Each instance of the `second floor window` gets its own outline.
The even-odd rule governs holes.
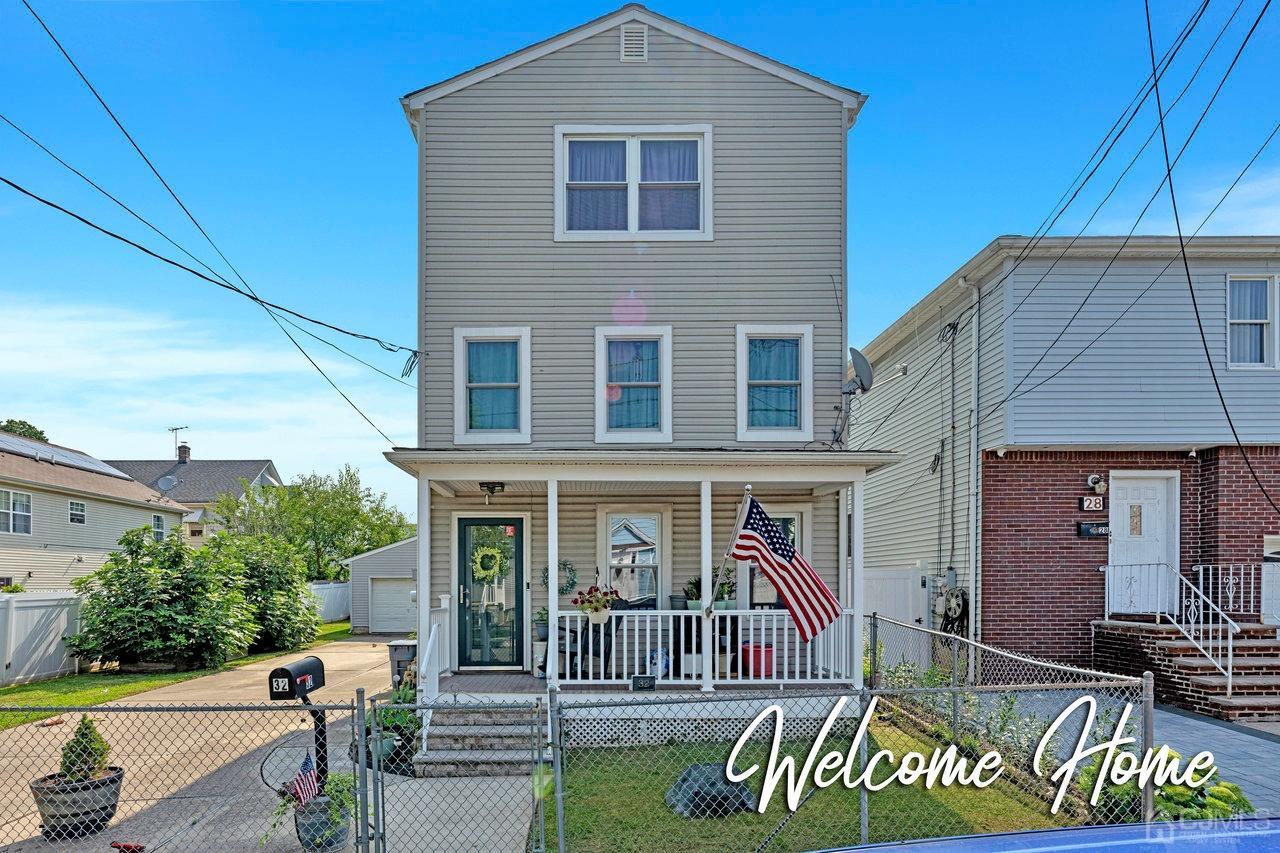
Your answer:
[[[0,533],[31,534],[32,530],[32,499],[30,494],[6,490],[0,490]]]
[[[156,542],[162,542],[165,537],[166,529],[164,516],[157,514],[153,514],[152,519],[152,529],[153,537]]]
[[[621,239],[665,240],[711,239],[710,206],[710,129],[709,125],[633,127],[556,126],[556,168],[558,183],[556,190],[556,239],[616,240]]]
[[[75,501],[69,501],[69,513],[68,517],[69,523],[74,524],[82,525],[86,524],[87,518],[87,508],[85,502]]]
[[[1228,337],[1229,361],[1232,366],[1269,366],[1274,364],[1274,296],[1271,279],[1265,278],[1233,278],[1227,279]]]
[[[640,442],[668,442],[672,441],[671,372],[671,326],[647,327],[604,327],[596,329],[596,441],[601,442],[619,441]]]
[[[527,443],[530,438],[530,331],[529,328],[455,329],[455,443]]]
[[[812,326],[745,325],[738,327],[738,438],[747,441],[806,441],[812,438]]]

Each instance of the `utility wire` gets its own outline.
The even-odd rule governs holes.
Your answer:
[[[9,126],[54,160],[163,239],[228,287],[240,292],[231,282],[179,243],[153,223],[57,154],[1,112],[0,120]],[[339,352],[394,381],[412,389],[413,385],[384,371],[326,338],[316,334],[286,317],[281,318],[299,331],[335,349]],[[241,293],[252,300],[252,296]]]
[[[1161,109],[1161,96],[1157,81],[1155,88],[1156,102],[1169,196],[1179,243],[1179,251],[1190,298],[1205,356],[1220,404],[1237,447],[1255,483],[1276,514],[1280,516],[1280,508],[1262,483],[1240,438],[1222,389],[1204,328],[1189,266],[1181,224],[1172,169],[1173,165],[1170,155],[1163,115]],[[1156,64],[1149,0],[1144,0],[1148,46],[1153,70]],[[1272,1],[1267,0],[1248,35],[1252,35]]]

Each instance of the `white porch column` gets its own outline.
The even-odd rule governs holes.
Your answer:
[[[852,497],[851,523],[852,527],[851,546],[851,599],[854,616],[853,644],[855,681],[853,685],[857,688],[863,687],[863,668],[861,664],[863,652],[863,619],[865,607],[864,521],[864,509],[865,481],[860,479],[851,483]]]
[[[705,614],[714,599],[713,581],[712,524],[712,493],[710,480],[703,480],[700,484],[700,558],[702,601],[699,611],[702,621],[702,662],[703,668],[702,691],[712,691],[716,655],[713,646],[713,618]]]
[[[432,606],[430,568],[431,540],[431,484],[426,476],[419,474],[417,481],[417,542],[415,592],[417,616],[419,694],[425,687],[430,663],[427,658],[426,650],[431,630],[431,610]]]
[[[548,610],[549,638],[545,673],[548,687],[554,689],[558,688],[559,636],[559,589],[558,568],[559,561],[558,524],[558,480],[551,479],[547,481],[547,508]]]
[[[850,572],[848,546],[848,521],[850,490],[842,487],[837,493],[838,509],[838,542],[837,583],[838,587],[836,593],[842,608],[848,608],[850,604]]]

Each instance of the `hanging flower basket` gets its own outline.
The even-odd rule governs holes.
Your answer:
[[[579,593],[570,601],[580,612],[585,613],[591,624],[602,624],[608,621],[612,603],[621,597],[615,589],[603,589],[594,585]]]
[[[488,584],[494,583],[504,577],[509,569],[506,556],[501,549],[494,546],[481,546],[473,550],[471,560],[471,569],[473,578],[478,582]]]

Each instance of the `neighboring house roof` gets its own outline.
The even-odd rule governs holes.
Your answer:
[[[994,270],[1002,261],[1020,256],[1054,259],[1065,254],[1067,258],[1110,257],[1123,246],[1123,256],[1168,259],[1180,253],[1177,236],[1136,236],[1128,239],[1116,236],[1076,237],[1046,237],[1038,240],[1020,235],[1004,235],[992,241],[903,314],[861,350],[873,364],[886,355],[904,337],[912,332],[921,317],[934,317],[938,307],[954,296],[953,291],[965,282],[974,283]],[[1276,257],[1280,252],[1280,236],[1221,236],[1217,237],[1197,237],[1186,243],[1188,258],[1241,257]]]
[[[435,84],[406,94],[401,101],[407,114],[429,102],[453,93],[625,23],[636,21],[826,96],[846,106],[851,112],[847,123],[851,125],[868,96],[855,90],[834,84],[790,66],[728,42],[646,9],[643,5],[633,3],[567,31]]]
[[[0,480],[58,491],[97,497],[124,503],[149,506],[170,511],[184,512],[186,507],[128,476],[117,468],[82,451],[0,432]]]
[[[113,460],[108,463],[152,488],[159,489],[159,480],[166,476],[174,476],[178,483],[164,493],[181,504],[191,505],[212,503],[223,494],[242,495],[241,480],[254,481],[265,472],[274,482],[281,482],[272,460],[267,459],[249,460],[191,460],[183,462],[173,459],[162,460]]]
[[[417,539],[416,535],[384,546],[338,561],[340,564],[349,566],[352,563],[377,554],[412,543],[416,543]]]

